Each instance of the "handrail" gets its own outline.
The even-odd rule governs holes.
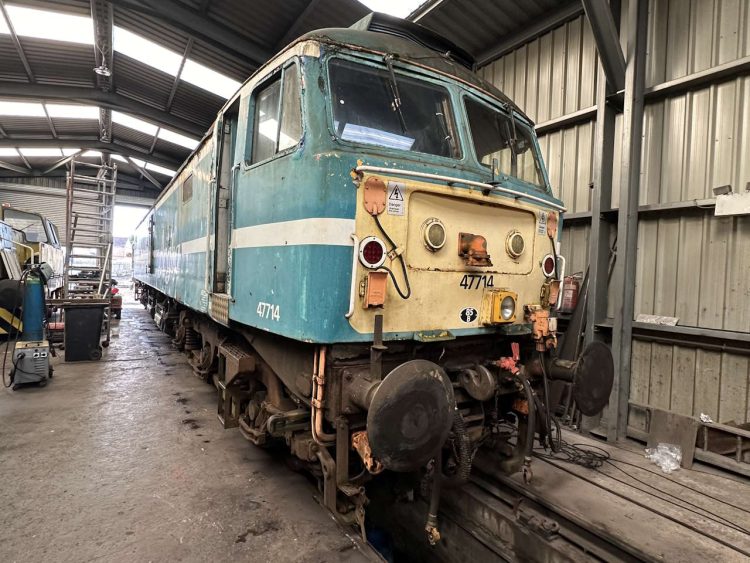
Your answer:
[[[561,212],[567,211],[567,208],[539,197],[519,191],[490,184],[459,178],[415,171],[381,167],[366,165],[361,165],[354,168],[358,172],[373,172],[387,174],[395,174],[442,181],[452,183],[460,183],[470,186],[477,187],[490,192],[503,193],[518,198],[524,198],[553,208]]]
[[[354,233],[351,233],[350,236],[353,242],[353,253],[351,277],[349,311],[345,314],[345,318],[349,319],[353,316],[355,307],[355,294],[357,285],[356,282],[356,276],[358,260],[359,240],[358,236]]]

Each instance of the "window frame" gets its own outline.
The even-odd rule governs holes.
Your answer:
[[[381,57],[377,59],[353,56],[342,53],[332,53],[324,59],[324,72],[326,83],[325,87],[327,123],[330,138],[339,145],[360,151],[382,153],[389,156],[404,157],[410,155],[414,158],[424,156],[454,165],[458,163],[466,163],[468,151],[464,150],[466,140],[462,131],[463,127],[457,118],[458,114],[456,102],[457,98],[454,85],[428,73],[420,72],[416,69],[410,69],[404,68],[394,61],[394,74],[420,81],[442,88],[446,92],[450,107],[458,151],[458,156],[445,156],[411,150],[405,150],[373,144],[361,143],[340,138],[337,134],[334,126],[333,103],[333,95],[330,62],[336,60],[340,60],[356,64],[376,70],[387,71]]]
[[[193,173],[191,172],[185,179],[185,180],[180,183],[180,197],[182,205],[187,205],[192,201],[194,192],[193,187]],[[189,183],[190,187],[190,197],[185,198],[185,185]]]
[[[466,152],[470,153],[474,163],[487,172],[493,173],[491,165],[483,164],[477,154],[473,134],[466,107],[466,100],[468,99],[483,105],[507,115],[508,119],[513,119],[513,116],[499,103],[490,99],[485,98],[468,91],[464,91],[461,95],[461,107],[468,136],[469,150]],[[536,134],[532,126],[519,119],[516,119],[516,124],[527,129],[530,132],[533,143],[532,148],[536,157],[536,164],[542,185],[531,183],[519,177],[508,174],[502,173],[502,176],[508,178],[511,182],[515,182],[522,186],[529,187],[538,192],[542,192],[552,196],[552,192]]]
[[[49,244],[50,235],[47,231],[47,227],[45,223],[45,218],[40,214],[11,207],[4,209],[3,220],[15,230],[22,233],[27,242],[34,244],[41,244],[39,243]],[[8,212],[19,213],[32,216],[38,219],[41,228],[41,232],[44,233],[45,240],[29,241],[28,238],[28,233],[13,226],[8,220],[7,214]]]
[[[302,70],[303,66],[298,55],[286,60],[275,68],[258,83],[254,87],[248,96],[247,113],[247,128],[245,132],[245,145],[243,159],[243,170],[249,170],[294,152],[301,148],[307,131],[307,125],[305,117],[305,111],[306,107],[303,92]],[[301,133],[300,137],[295,144],[266,158],[255,162],[251,161],[254,142],[256,119],[255,115],[258,95],[276,80],[280,81],[279,98],[279,110],[283,109],[284,83],[284,77],[287,69],[296,65],[297,75],[297,80],[300,92],[299,102]],[[281,119],[279,119],[279,132],[281,127]],[[278,147],[278,133],[275,147]],[[278,117],[282,117],[280,112]]]

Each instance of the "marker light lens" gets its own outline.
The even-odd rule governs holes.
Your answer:
[[[384,243],[375,237],[367,237],[361,241],[359,252],[360,254],[360,260],[367,268],[376,269],[383,265],[386,255],[386,249]]]
[[[551,254],[547,254],[544,258],[542,262],[542,268],[543,272],[546,277],[553,277],[555,273],[555,263],[554,258]]]

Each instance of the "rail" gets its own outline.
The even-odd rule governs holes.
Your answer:
[[[366,165],[361,165],[354,168],[358,172],[370,172],[399,175],[441,181],[452,184],[463,184],[472,187],[476,187],[488,192],[501,193],[512,196],[516,198],[523,198],[552,208],[562,212],[567,211],[567,208],[543,198],[523,192],[486,183],[459,178],[423,172],[382,167]]]

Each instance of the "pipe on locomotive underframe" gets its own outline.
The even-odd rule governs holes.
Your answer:
[[[313,371],[313,378],[311,408],[311,432],[313,439],[318,445],[323,446],[333,445],[337,439],[335,434],[327,433],[323,431],[323,407],[325,403],[325,386],[326,378],[325,374],[326,362],[326,346],[315,349]]]
[[[501,460],[499,464],[500,469],[506,474],[511,474],[515,473],[521,469],[526,461],[532,454],[536,429],[536,408],[533,390],[523,369],[517,374],[515,374],[515,378],[522,384],[528,406],[528,412],[525,416],[521,415],[518,416],[518,439],[517,444],[512,456],[506,459]]]

